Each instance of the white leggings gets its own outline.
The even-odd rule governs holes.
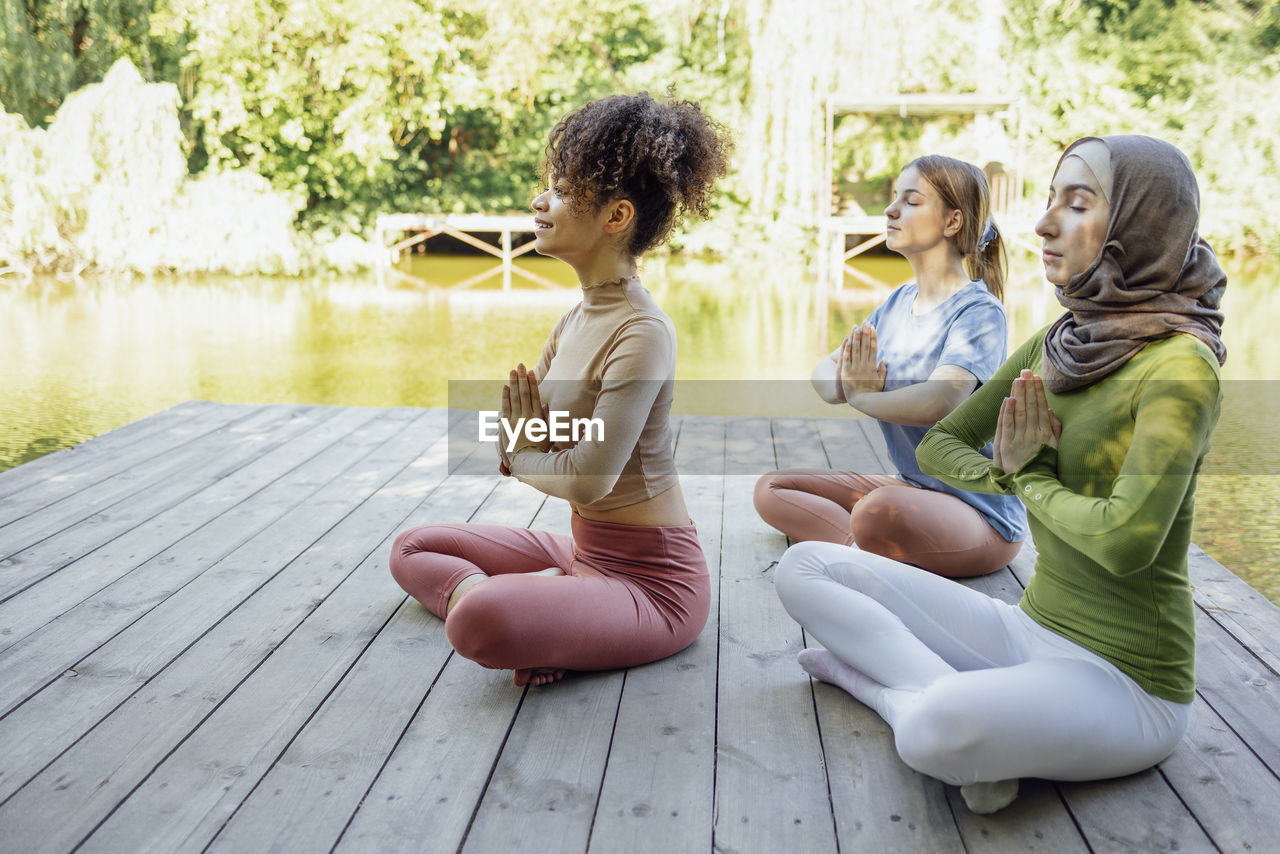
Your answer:
[[[1130,774],[1152,766],[1170,754],[1188,728],[1191,704],[1175,703],[1147,693],[1113,664],[1035,622],[1022,609],[930,573],[868,552],[824,542],[804,542],[789,548],[776,568],[775,588],[788,613],[855,674],[845,689],[874,710],[892,727],[899,756],[913,769],[955,785],[1029,777],[1063,780],[1089,780]]]

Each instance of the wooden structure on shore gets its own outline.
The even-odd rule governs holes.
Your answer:
[[[868,276],[850,264],[850,260],[884,243],[885,237],[885,219],[883,215],[841,215],[834,210],[835,170],[835,118],[840,115],[859,114],[871,116],[928,117],[976,115],[1005,118],[1013,122],[1014,160],[1011,172],[992,176],[993,214],[1010,244],[1023,246],[1038,254],[1039,250],[1018,237],[1032,230],[1018,203],[1022,196],[1023,164],[1023,143],[1021,129],[1021,102],[1019,98],[970,94],[905,94],[874,98],[836,95],[827,98],[825,113],[825,186],[830,188],[824,199],[819,224],[820,270],[824,286],[840,288],[847,273],[872,288],[887,289],[887,285]],[[849,238],[854,238],[854,246],[848,246]]]
[[[499,264],[450,287],[464,289],[501,272],[503,290],[511,290],[513,273],[545,287],[560,288],[558,283],[513,264],[514,259],[533,250],[533,241],[528,241],[519,246],[513,246],[513,235],[534,234],[533,215],[452,214],[448,215],[414,214],[384,214],[377,217],[375,224],[375,239],[379,245],[387,247],[377,271],[380,278],[389,275],[415,284],[430,286],[430,282],[396,268],[402,253],[437,235],[446,235],[498,259]],[[497,234],[499,243],[498,247],[478,238],[479,234]]]
[[[752,511],[752,485],[763,470],[798,466],[886,470],[885,450],[869,419],[674,418],[683,488],[709,562],[714,600],[708,624],[695,644],[671,658],[625,671],[576,674],[545,688],[523,688],[452,653],[440,622],[397,588],[386,569],[392,538],[404,527],[429,521],[466,520],[568,531],[569,508],[510,478],[450,473],[447,423],[475,414],[442,410],[236,405],[190,402],[0,474],[0,852],[489,852],[736,853],[1274,851],[1280,828],[1280,610],[1193,546],[1199,681],[1190,730],[1174,754],[1154,769],[1123,779],[1081,784],[1026,780],[1014,805],[989,817],[970,814],[954,789],[908,769],[896,755],[891,733],[875,714],[832,686],[811,683],[794,659],[808,641],[773,592],[772,567],[788,543]],[[1009,569],[963,583],[1014,601],[1034,570],[1029,545]]]

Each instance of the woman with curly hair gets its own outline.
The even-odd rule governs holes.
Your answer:
[[[569,670],[619,669],[666,657],[690,645],[706,623],[710,600],[709,576],[697,533],[686,508],[673,459],[669,413],[673,394],[676,351],[675,328],[640,282],[638,259],[666,240],[683,213],[706,216],[713,182],[725,173],[730,144],[724,131],[690,102],[661,103],[643,94],[606,97],[574,111],[554,126],[546,150],[547,188],[533,200],[536,252],[568,262],[578,274],[583,299],[555,325],[532,372],[520,363],[503,392],[503,417],[509,424],[555,412],[597,420],[604,426],[574,442],[558,442],[518,429],[511,451],[501,450],[500,471],[572,504],[571,536],[483,524],[432,524],[400,534],[391,553],[391,574],[407,592],[446,622],[447,637],[460,654],[492,669],[513,669],[516,685],[552,682]]]

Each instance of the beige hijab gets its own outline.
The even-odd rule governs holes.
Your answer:
[[[1110,203],[1108,232],[1102,251],[1093,265],[1056,290],[1057,299],[1068,310],[1049,328],[1044,341],[1043,375],[1048,389],[1058,394],[1090,384],[1118,369],[1149,342],[1180,333],[1195,335],[1211,349],[1221,364],[1227,353],[1221,338],[1223,315],[1219,308],[1227,280],[1210,246],[1198,236],[1199,196],[1190,162],[1177,148],[1161,140],[1137,135],[1082,138],[1067,148],[1062,157],[1081,156],[1103,184]],[[1104,144],[1111,157],[1104,167],[1100,162],[1098,142]]]

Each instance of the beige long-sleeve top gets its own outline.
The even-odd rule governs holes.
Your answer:
[[[549,452],[526,449],[511,458],[511,475],[546,493],[595,510],[609,510],[635,504],[666,491],[678,483],[669,418],[674,386],[676,338],[673,324],[635,277],[583,288],[583,300],[563,316],[549,336],[535,370],[542,399],[551,412],[567,413],[568,419],[600,419],[604,436],[583,433],[580,441],[554,442]]]

